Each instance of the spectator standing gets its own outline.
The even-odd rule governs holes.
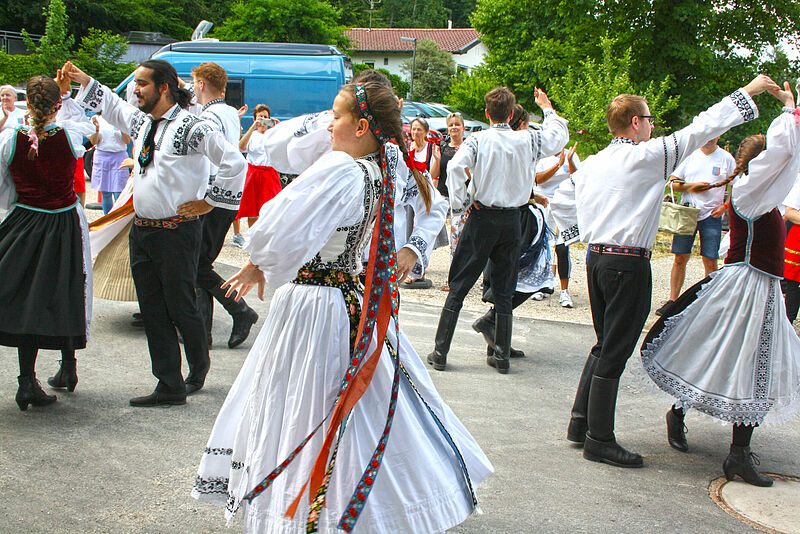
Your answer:
[[[699,209],[697,227],[692,235],[674,235],[671,252],[675,255],[670,277],[670,296],[668,301],[656,311],[656,315],[661,315],[679,296],[685,279],[686,267],[690,258],[694,241],[698,233],[700,237],[701,255],[706,278],[711,272],[716,272],[722,231],[722,217],[724,210],[725,185],[732,176],[737,165],[732,155],[717,145],[719,138],[714,138],[694,152],[680,165],[670,177],[672,190],[683,193],[681,200],[684,205],[689,204]]]
[[[272,119],[270,108],[264,104],[258,104],[253,111],[254,122],[240,139],[239,144],[240,150],[247,153],[247,175],[238,212],[234,221],[234,244],[240,247],[244,244],[244,238],[241,233],[240,219],[247,217],[249,228],[257,221],[261,207],[281,191],[281,185],[280,178],[276,170],[272,167],[264,144],[265,140],[264,134],[279,121]]]
[[[120,131],[102,118],[102,114],[98,113],[92,117],[92,121],[95,126],[95,133],[90,136],[90,142],[96,147],[93,158],[91,184],[94,190],[101,192],[103,213],[107,214],[125,186],[130,176],[130,171],[126,168],[121,168],[122,162],[128,157],[127,150],[127,145],[131,140],[130,136]]]
[[[25,110],[17,108],[15,105],[17,98],[17,94],[14,88],[10,85],[4,85],[0,87],[0,106],[2,113],[0,116],[0,130],[7,129],[13,129],[25,123]]]

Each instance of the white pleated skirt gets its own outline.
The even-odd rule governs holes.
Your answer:
[[[688,289],[653,327],[642,347],[642,363],[650,377],[660,389],[674,397],[678,406],[699,411],[726,422],[742,424],[783,424],[800,412],[800,340],[787,318],[779,280],[743,264],[731,264],[712,274],[709,279]]]
[[[250,503],[241,500],[293,451],[331,409],[350,359],[348,314],[342,292],[335,288],[287,283],[276,290],[267,319],[219,413],[200,464],[192,496],[226,506],[229,525],[237,511],[243,515],[245,532],[304,534],[309,507],[307,489],[293,521],[283,516],[305,483],[322,444],[325,425],[270,487]],[[465,520],[474,509],[465,474],[455,453],[411,386],[401,377],[397,410],[381,468],[354,532],[369,533],[419,533],[442,532]],[[393,374],[392,361],[385,348],[371,384],[350,415],[339,446],[324,508],[320,514],[319,533],[341,532],[336,527],[382,434],[387,414]],[[473,488],[494,471],[491,464],[467,430],[438,395],[423,363],[401,332],[398,355],[419,391],[443,424],[462,456]],[[392,346],[398,346],[392,322],[387,339]]]

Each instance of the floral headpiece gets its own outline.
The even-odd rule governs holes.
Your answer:
[[[367,120],[371,131],[381,144],[385,144],[389,142],[389,137],[385,135],[377,124],[368,106],[365,85],[365,83],[355,83],[355,94],[358,108],[361,116]]]

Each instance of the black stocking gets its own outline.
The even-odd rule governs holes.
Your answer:
[[[733,445],[741,447],[749,447],[753,431],[756,425],[752,426],[748,425],[736,424],[733,426],[732,441]]]
[[[33,376],[35,373],[35,363],[38,352],[38,348],[31,346],[27,346],[25,347],[18,347],[18,354],[20,373],[21,376]]]
[[[62,348],[61,352],[62,356],[62,361],[75,361],[75,350],[63,350]]]

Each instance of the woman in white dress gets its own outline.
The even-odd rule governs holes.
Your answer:
[[[392,229],[392,174],[381,171],[393,153],[381,146],[393,136],[406,156],[397,101],[388,87],[370,83],[345,86],[334,101],[330,130],[333,152],[324,155],[264,207],[245,244],[252,259],[229,283],[242,297],[256,284],[261,294],[266,281],[276,289],[267,319],[220,412],[203,455],[192,494],[196,498],[225,505],[229,523],[239,510],[244,516],[244,531],[293,533],[349,531],[362,532],[443,532],[469,517],[476,505],[473,488],[492,472],[492,466],[469,433],[440,398],[418,356],[396,325],[397,294]],[[355,280],[361,269],[361,252],[376,218],[363,316],[360,311],[362,299]]]
[[[686,291],[653,327],[642,345],[642,359],[645,370],[660,388],[678,400],[667,415],[669,445],[683,451],[688,449],[683,428],[684,410],[692,408],[733,425],[733,438],[730,452],[722,467],[729,481],[739,474],[748,483],[760,486],[772,486],[772,479],[757,472],[749,445],[753,429],[760,424],[783,424],[800,411],[800,340],[786,317],[780,286],[783,270],[785,226],[777,208],[791,189],[800,168],[800,111],[794,109],[794,98],[787,82],[785,90],[772,93],[786,105],[783,113],[773,121],[767,133],[765,151],[762,136],[752,136],[744,140],[737,155],[737,168],[745,172],[734,183],[731,195],[731,243],[724,267]],[[760,139],[762,145],[754,150],[750,147]]]

